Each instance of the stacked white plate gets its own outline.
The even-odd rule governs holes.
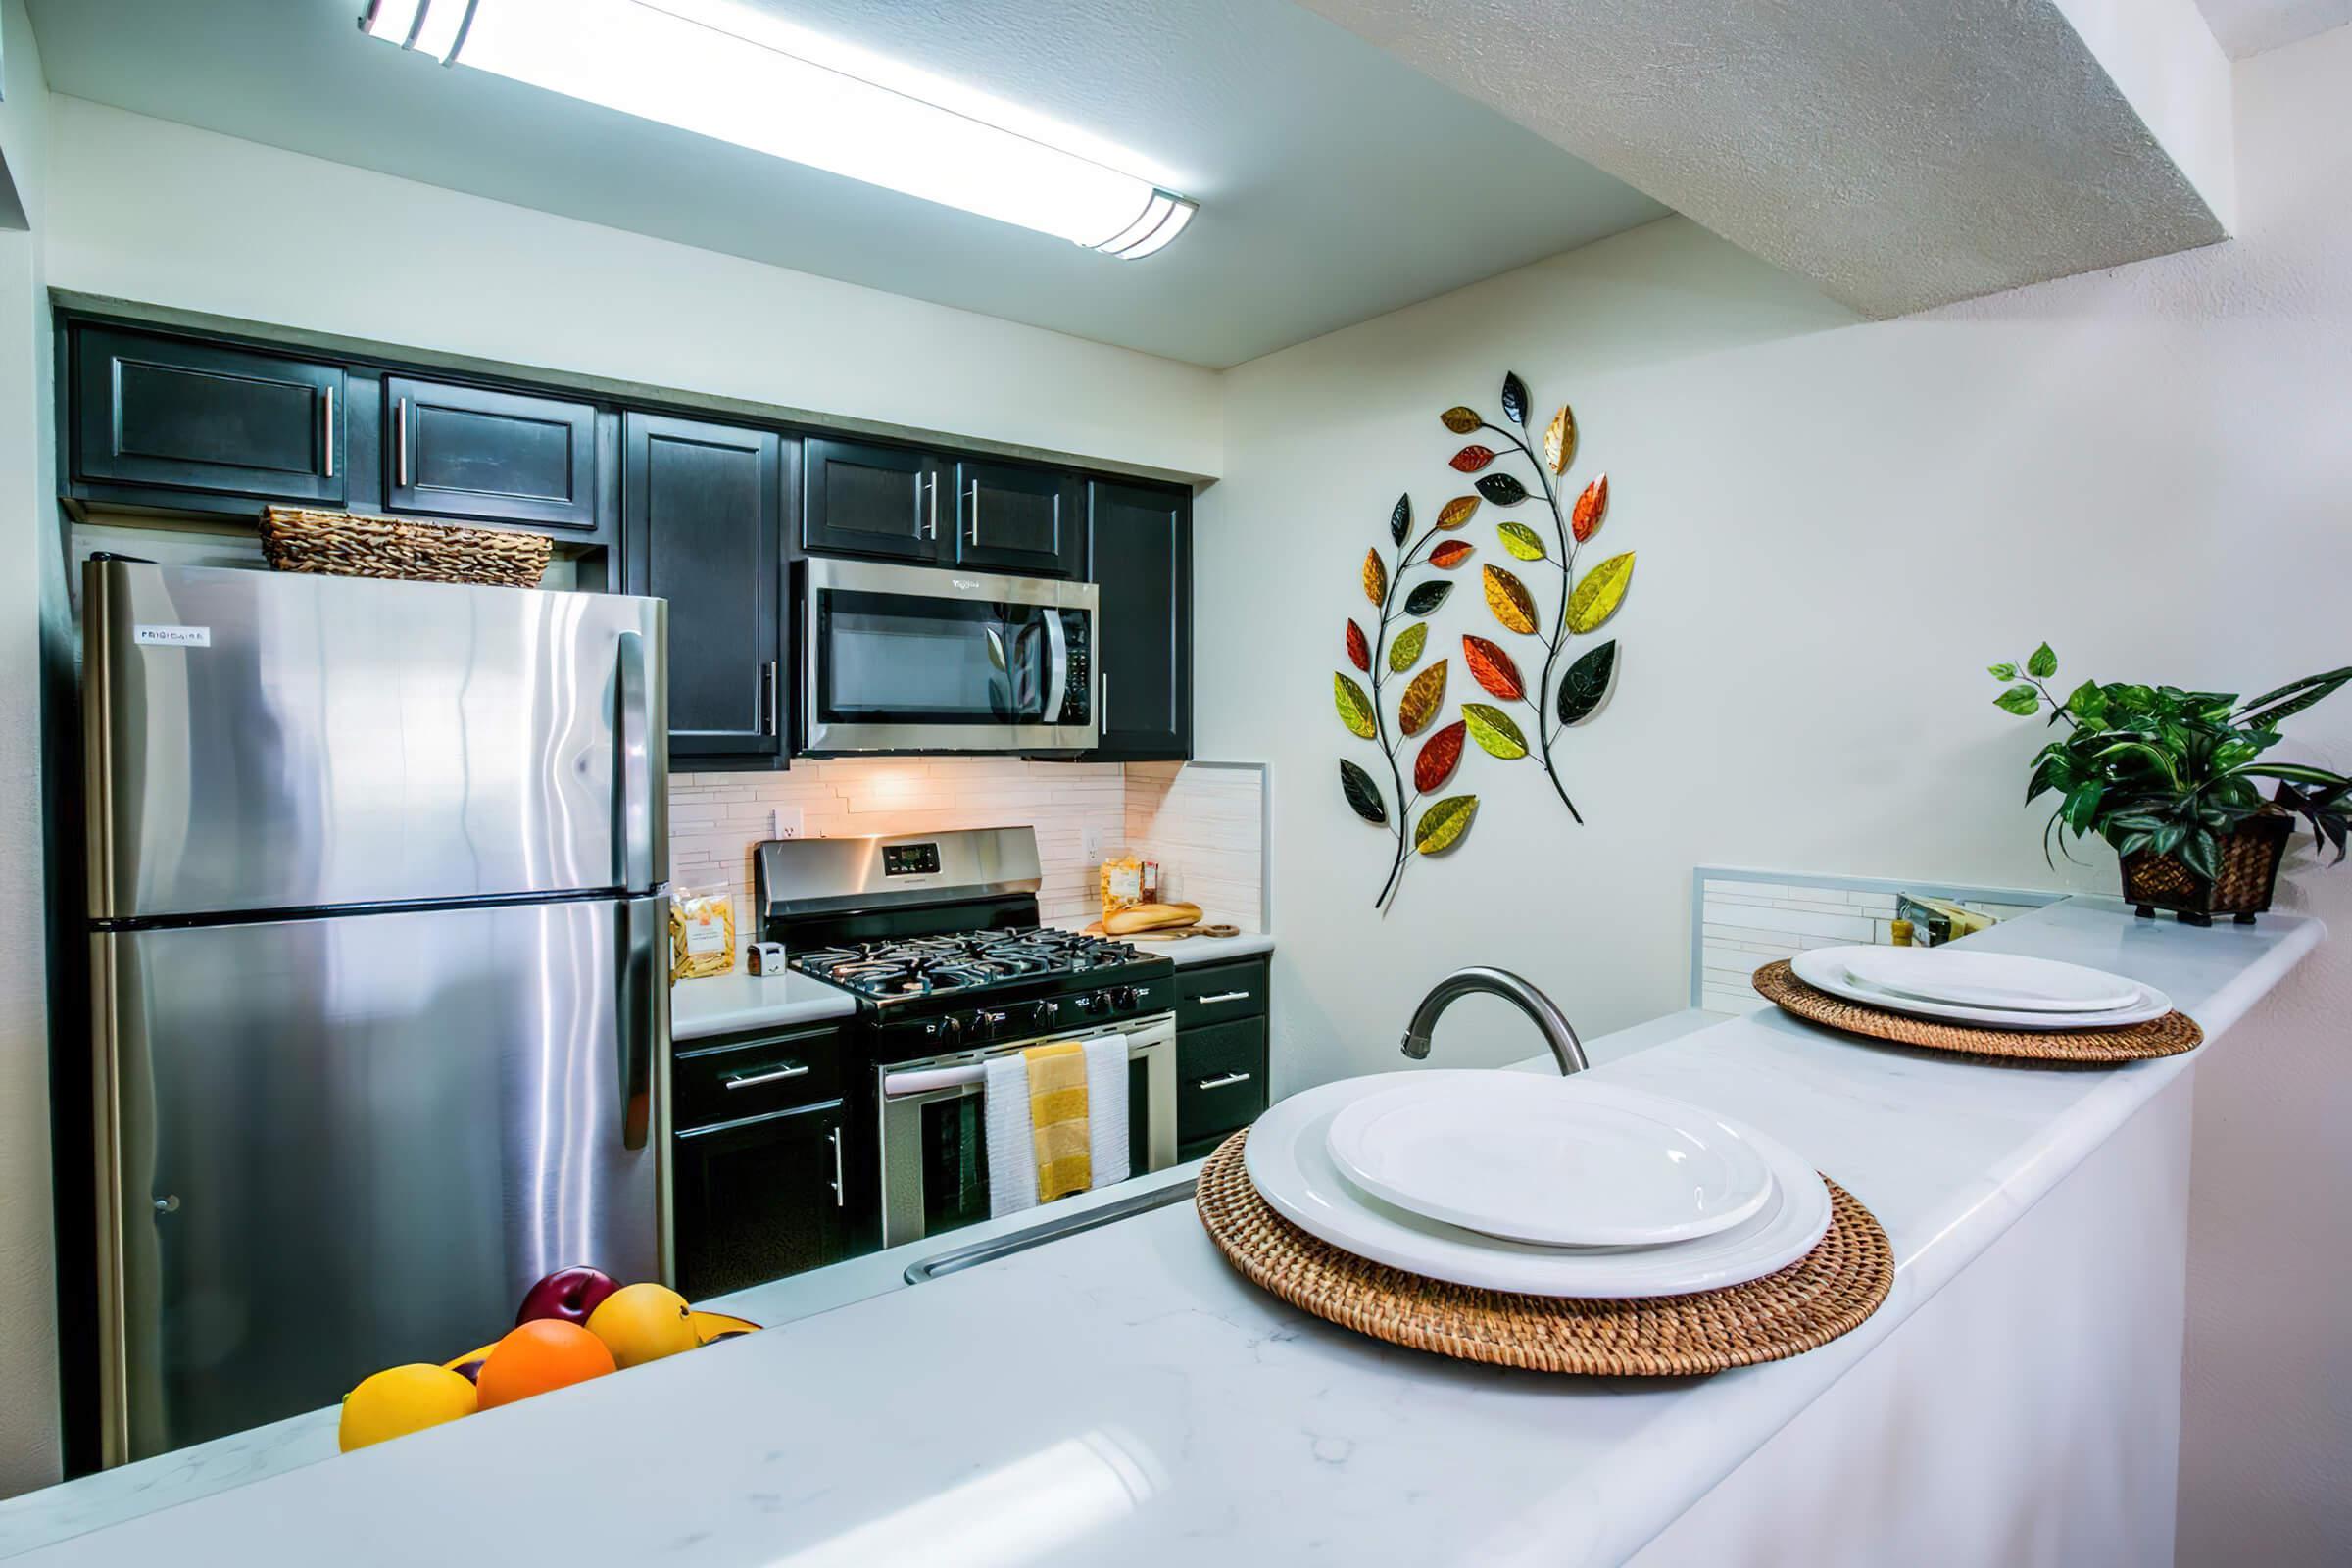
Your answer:
[[[1820,1241],[1832,1217],[1828,1191],[1810,1164],[1752,1128],[1690,1104],[1579,1076],[1560,1078],[1511,1072],[1442,1070],[1385,1074],[1331,1083],[1280,1102],[1255,1123],[1244,1152],[1251,1183],[1277,1212],[1324,1242],[1376,1262],[1459,1285],[1550,1297],[1618,1298],[1690,1294],[1760,1279],[1799,1259]]]
[[[2174,1009],[2170,998],[2152,986],[2102,971],[2057,961],[1964,948],[1907,948],[1853,946],[1805,950],[1791,959],[1792,974],[1814,988],[1879,1008],[1932,1019],[2018,1030],[2052,1031],[2125,1026],[2160,1018]]]

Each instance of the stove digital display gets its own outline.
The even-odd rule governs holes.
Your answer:
[[[882,851],[885,876],[936,874],[941,870],[940,853],[936,842],[885,845]]]

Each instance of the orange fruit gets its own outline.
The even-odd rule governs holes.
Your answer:
[[[464,1376],[446,1368],[425,1364],[409,1364],[379,1372],[363,1381],[343,1400],[339,1420],[338,1446],[345,1452],[475,1412],[476,1389]]]
[[[555,1319],[537,1319],[522,1324],[506,1335],[491,1349],[476,1377],[479,1407],[487,1409],[615,1371],[614,1357],[598,1337],[576,1324]]]
[[[586,1327],[603,1342],[619,1367],[628,1368],[700,1347],[701,1341],[694,1327],[692,1310],[683,1297],[658,1284],[644,1283],[624,1286],[604,1299],[589,1316]]]

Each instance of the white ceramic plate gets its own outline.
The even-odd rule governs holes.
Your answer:
[[[1246,1167],[1254,1186],[1277,1212],[1326,1243],[1375,1262],[1461,1285],[1558,1298],[1621,1298],[1689,1294],[1759,1279],[1804,1256],[1826,1232],[1832,1213],[1827,1189],[1810,1165],[1751,1128],[1740,1127],[1742,1138],[1766,1160],[1776,1190],[1756,1215],[1712,1236],[1655,1247],[1625,1249],[1564,1249],[1530,1246],[1471,1232],[1392,1206],[1348,1185],[1329,1156],[1326,1140],[1331,1119],[1353,1101],[1384,1092],[1404,1076],[1427,1082],[1451,1077],[1491,1075],[1470,1070],[1438,1070],[1343,1080],[1301,1093],[1277,1104],[1257,1120],[1245,1147]]]
[[[2052,1031],[2124,1026],[2158,1018],[2173,1010],[2173,1003],[2164,993],[2144,984],[2139,987],[2141,1000],[2133,1005],[2111,1012],[2069,1014],[1976,1007],[1926,1001],[1861,983],[1834,956],[1843,949],[1818,949],[1799,952],[1791,960],[1792,973],[1815,988],[1873,1006],[1922,1017],[1984,1026],[2034,1031]]]
[[[2070,963],[1972,949],[1858,946],[1832,950],[1857,982],[1920,1000],[1994,1009],[2081,1014],[2125,1009],[2140,1000],[2140,985],[2123,977]]]
[[[1348,1104],[1331,1122],[1327,1148],[1340,1172],[1360,1190],[1403,1209],[1488,1235],[1553,1247],[1650,1246],[1711,1235],[1754,1214],[1772,1195],[1772,1176],[1763,1159],[1730,1123],[1698,1107],[1579,1077],[1551,1078],[1487,1072],[1432,1084],[1429,1073],[1407,1073],[1392,1088]]]

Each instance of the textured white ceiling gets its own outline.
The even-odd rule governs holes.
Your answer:
[[[2230,58],[2238,59],[2292,43],[2337,26],[2352,24],[2352,0],[2197,0],[2216,38]]]
[[[356,31],[361,0],[28,0],[52,89],[340,162],[1210,366],[1231,365],[1651,220],[1665,209],[1490,109],[1442,86],[1312,13],[1274,0],[752,0],[766,13],[999,98],[1120,151],[1106,158],[1199,197],[1202,212],[1180,242],[1144,263],[1121,263],[1053,239],[399,51]],[[397,257],[398,234],[367,235],[377,256]]]
[[[2227,228],[2196,180],[2213,176],[2227,208],[2229,68],[2186,0],[1304,0],[1314,9],[1868,315],[1884,317],[2218,241]],[[2104,23],[2121,73],[2151,95],[2136,105],[2066,13],[2069,5]]]

